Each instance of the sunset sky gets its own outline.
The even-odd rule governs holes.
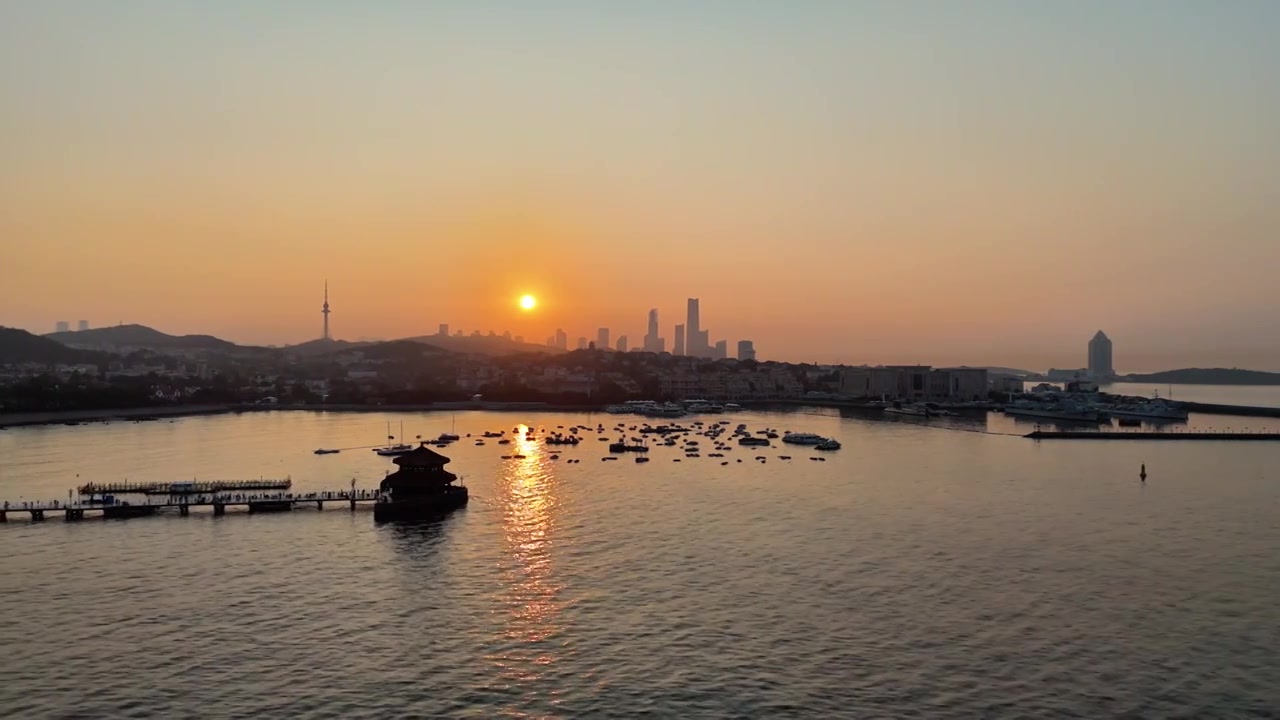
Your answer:
[[[248,344],[284,344],[319,337],[322,283],[328,278],[335,336],[392,338],[431,333],[443,321],[457,329],[508,330],[539,343],[561,326],[575,339],[605,325],[639,343],[649,307],[659,307],[667,341],[688,297],[698,297],[713,340],[753,338],[763,359],[1080,367],[1086,342],[1101,327],[1113,338],[1120,372],[1200,365],[1280,369],[1280,1],[1039,2],[461,1],[370,0],[82,2],[9,0],[0,11],[0,324],[50,333],[56,320],[142,323],[170,333],[207,333]],[[535,311],[522,314],[516,300],[527,292],[540,299]]]

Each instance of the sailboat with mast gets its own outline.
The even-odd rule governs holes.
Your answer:
[[[410,452],[414,449],[412,445],[403,443],[403,422],[401,422],[400,429],[400,442],[391,443],[384,447],[373,448],[373,451],[380,456],[389,457],[404,455]],[[387,425],[388,441],[392,441],[397,438],[390,434],[390,424],[388,421]]]

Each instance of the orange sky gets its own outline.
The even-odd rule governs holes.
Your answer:
[[[575,339],[605,325],[639,343],[649,307],[659,307],[667,341],[689,295],[700,297],[712,339],[754,339],[762,357],[791,360],[1080,366],[1088,338],[1101,327],[1115,340],[1119,371],[1230,364],[1280,371],[1277,301],[1280,92],[1274,38],[1280,12],[1265,4],[1173,8],[1154,19],[1137,4],[1106,4],[1107,12],[847,4],[652,4],[622,14],[571,1],[539,9],[501,3],[272,5],[236,1],[198,9],[135,1],[111,7],[10,4],[0,11],[0,144],[0,323],[48,333],[56,320],[143,323],[171,333],[209,333],[246,343],[288,343],[318,337],[321,283],[329,278],[335,336],[391,338],[430,333],[443,321],[458,329],[509,330],[538,343],[561,326]],[[520,314],[514,300],[528,291],[542,300],[536,313]]]

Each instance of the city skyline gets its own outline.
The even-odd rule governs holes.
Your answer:
[[[658,303],[669,350],[684,291],[699,296],[716,341],[751,338],[768,358],[829,362],[920,362],[1078,368],[1078,342],[1103,324],[1125,347],[1119,371],[1194,366],[1280,369],[1280,320],[1270,268],[1280,265],[1280,208],[1272,201],[1280,160],[1271,128],[1280,126],[1280,57],[1270,45],[1280,28],[1280,5],[1257,3],[1215,5],[1211,23],[1195,5],[1171,5],[1154,14],[1145,3],[951,6],[864,2],[810,4],[801,12],[754,1],[732,6],[653,3],[624,14],[589,5],[393,4],[375,11],[359,4],[263,5],[238,0],[183,8],[146,0],[117,4],[10,3],[0,9],[0,37],[11,72],[0,79],[0,131],[7,161],[0,171],[0,324],[45,332],[59,320],[87,318],[94,327],[134,321],[171,332],[211,334],[245,344],[289,344],[316,338],[316,277],[335,280],[333,337],[414,337],[445,321],[543,339],[560,327],[590,338],[600,326],[641,339],[644,308]],[[512,298],[537,295],[538,309],[522,314]]]

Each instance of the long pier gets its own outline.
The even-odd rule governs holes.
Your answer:
[[[1049,439],[1127,440],[1156,440],[1179,441],[1193,440],[1204,441],[1280,441],[1280,433],[1260,432],[1240,432],[1218,431],[1203,432],[1165,431],[1090,431],[1086,430],[1072,431],[1055,431],[1037,430],[1023,437],[1036,440]]]
[[[82,495],[109,495],[132,494],[161,495],[186,494],[210,494],[256,490],[272,490],[279,491],[288,490],[292,485],[291,478],[279,479],[191,481],[159,482],[144,483],[140,482],[87,483],[76,489]]]
[[[304,493],[282,492],[221,492],[169,495],[162,500],[155,499],[154,494],[146,494],[148,499],[140,503],[114,502],[105,503],[92,498],[82,498],[71,501],[38,501],[4,502],[0,510],[0,522],[7,522],[9,513],[27,513],[32,521],[44,521],[47,515],[62,514],[66,521],[82,520],[93,515],[108,518],[129,518],[153,515],[165,510],[175,510],[182,516],[189,515],[191,508],[206,507],[211,508],[215,516],[225,515],[227,508],[245,508],[251,513],[291,511],[297,507],[314,505],[318,510],[323,510],[325,502],[346,504],[353,512],[359,503],[375,503],[381,493],[374,489],[354,489],[338,491],[321,491]]]

